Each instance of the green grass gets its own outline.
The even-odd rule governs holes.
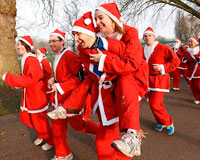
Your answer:
[[[22,97],[22,89],[17,89],[9,87],[8,87],[4,84],[2,88],[0,88],[0,116],[7,115],[7,114],[11,114],[19,112],[20,108],[20,105]],[[48,59],[51,63],[51,65],[54,59],[54,55],[48,55],[47,57]],[[19,66],[21,63],[21,59],[18,59]]]

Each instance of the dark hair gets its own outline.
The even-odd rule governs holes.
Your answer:
[[[60,41],[64,40],[62,38],[58,36],[59,41]],[[64,47],[64,44],[63,45]]]
[[[28,44],[27,45],[24,41],[20,40],[19,40],[21,43],[25,48],[27,52],[31,52],[31,53],[35,54],[35,53]]]

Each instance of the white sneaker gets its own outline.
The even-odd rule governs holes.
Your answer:
[[[181,88],[172,88],[172,90],[177,91],[181,90],[179,89]]]
[[[34,141],[34,145],[40,145],[42,143],[43,139],[41,139],[38,138]]]
[[[66,119],[67,118],[67,114],[65,109],[62,107],[60,106],[58,107],[52,111],[47,113],[48,116],[52,119]]]
[[[131,133],[126,133],[126,134],[122,136],[120,140],[115,140],[111,145],[112,147],[128,157],[139,156],[141,155],[141,141],[139,136],[137,132],[137,134]]]
[[[49,143],[45,143],[45,144],[41,146],[42,150],[45,150],[46,151],[52,148],[53,148],[53,146],[48,144]]]
[[[72,160],[73,158],[73,154],[71,153],[69,154],[65,157],[56,157],[54,154],[54,157],[50,160]]]
[[[192,101],[196,104],[200,104],[200,101],[196,100]]]

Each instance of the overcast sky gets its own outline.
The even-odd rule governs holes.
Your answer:
[[[54,24],[50,23],[47,27],[46,24],[42,24],[43,20],[41,16],[42,15],[42,11],[43,5],[39,5],[34,1],[36,0],[17,0],[17,6],[16,4],[17,10],[17,23],[16,27],[18,35],[18,36],[27,35],[29,34],[31,36],[39,39],[43,39],[48,40],[49,36],[49,33],[53,31],[55,29],[60,27],[59,23],[54,22]],[[137,23],[131,25],[137,28],[139,33],[139,37],[141,38],[143,33],[145,29],[149,26],[153,27],[156,34],[167,38],[171,38],[171,39],[175,38],[174,31],[174,23],[176,15],[176,12],[170,16],[169,15],[171,11],[171,7],[165,7],[157,21],[152,17],[153,13],[151,10],[145,11],[143,16],[141,16],[137,22]],[[56,3],[56,13],[54,14],[60,15],[55,19],[59,22],[62,23],[62,15],[63,17],[62,6],[63,6],[62,1],[57,1],[61,4]],[[86,6],[81,7],[83,8],[83,13],[90,10],[94,11],[95,7],[95,0],[91,0],[91,3],[86,5]],[[168,16],[169,16],[168,20],[166,22],[166,20]],[[80,15],[82,14],[81,12]]]

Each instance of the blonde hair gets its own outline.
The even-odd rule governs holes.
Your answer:
[[[115,21],[111,19],[115,25],[115,31],[121,34],[124,34],[124,29],[119,26]]]

